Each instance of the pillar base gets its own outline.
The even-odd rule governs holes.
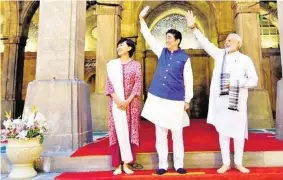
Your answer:
[[[283,142],[283,79],[281,79],[277,84],[277,96],[276,113],[276,124],[275,129],[276,127],[276,139],[282,140]]]
[[[268,91],[264,89],[255,89],[249,91],[248,106],[248,128],[253,129],[257,129],[272,128],[274,127],[274,123],[273,119],[272,112]]]
[[[30,107],[34,105],[38,108],[39,111],[45,115],[48,125],[48,130],[44,137],[44,152],[74,151],[86,144],[92,142],[92,127],[90,103],[89,89],[88,85],[84,81],[74,80],[37,80],[33,81],[28,84],[27,94],[25,103],[25,107]]]
[[[109,97],[104,94],[106,93],[93,93],[92,98],[91,96],[92,116],[92,130],[96,132],[99,131],[107,132],[108,130],[108,120],[109,114],[108,116],[109,106],[108,108],[109,102]]]

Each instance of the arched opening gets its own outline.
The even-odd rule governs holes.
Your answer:
[[[95,94],[95,88],[96,72],[96,63],[95,59],[86,59],[85,64],[85,69],[84,73],[85,75],[84,79],[86,83],[87,82],[89,86],[90,90],[90,94],[91,96],[94,92]]]
[[[18,63],[17,72],[16,88],[17,90],[16,95],[21,103],[17,103],[16,109],[17,115],[21,115],[23,110],[26,95],[27,87],[29,82],[35,79],[36,65],[36,59],[37,43],[38,35],[39,13],[39,7],[40,1],[32,1],[27,4],[27,7],[24,12],[22,24],[20,27],[20,35],[23,39],[23,43],[19,47],[18,51],[20,52],[18,58],[17,65]]]
[[[87,83],[89,84],[90,92],[92,95],[95,91],[95,81],[96,75],[94,74],[88,79]]]
[[[202,49],[201,45],[199,43],[195,38],[192,33],[187,27],[186,23],[186,19],[184,15],[177,14],[173,13],[161,19],[151,28],[153,36],[157,39],[158,42],[165,45],[165,35],[167,30],[172,29],[176,29],[182,33],[182,41],[180,47],[183,49]],[[146,48],[149,49],[149,47]]]
[[[6,1],[1,3],[1,13],[3,18],[1,24],[2,31],[1,38],[1,45],[3,46],[1,55],[3,59],[1,60],[2,70],[1,82],[2,88],[2,95],[1,99],[3,104],[3,110],[11,110],[14,118],[21,115],[24,103],[21,98],[21,87],[23,80],[23,71],[24,49],[26,42],[27,36],[22,35],[22,30],[20,26],[23,24],[21,20],[20,13],[19,9],[21,4],[15,1]]]

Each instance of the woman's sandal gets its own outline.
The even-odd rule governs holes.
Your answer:
[[[134,169],[143,169],[143,166],[141,164],[134,163],[132,164],[128,164]]]

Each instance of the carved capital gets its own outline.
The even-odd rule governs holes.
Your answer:
[[[234,13],[234,18],[236,18],[238,14],[245,13],[258,13],[259,15],[260,11],[260,5],[258,0],[236,0],[238,1],[234,2],[233,7],[232,5]]]
[[[121,13],[123,9],[122,10],[121,2],[117,1],[101,1],[101,0],[97,2],[96,13],[96,15],[119,15],[117,16],[121,17]]]
[[[17,44],[25,46],[26,45],[27,37],[22,36],[20,37],[2,37],[6,39],[3,40],[3,44]]]

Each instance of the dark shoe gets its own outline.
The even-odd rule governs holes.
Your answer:
[[[156,172],[157,175],[162,175],[167,172],[166,171],[165,169],[158,169]]]
[[[177,169],[177,172],[180,174],[186,174],[188,172],[184,169],[182,168],[178,168],[180,169]]]

